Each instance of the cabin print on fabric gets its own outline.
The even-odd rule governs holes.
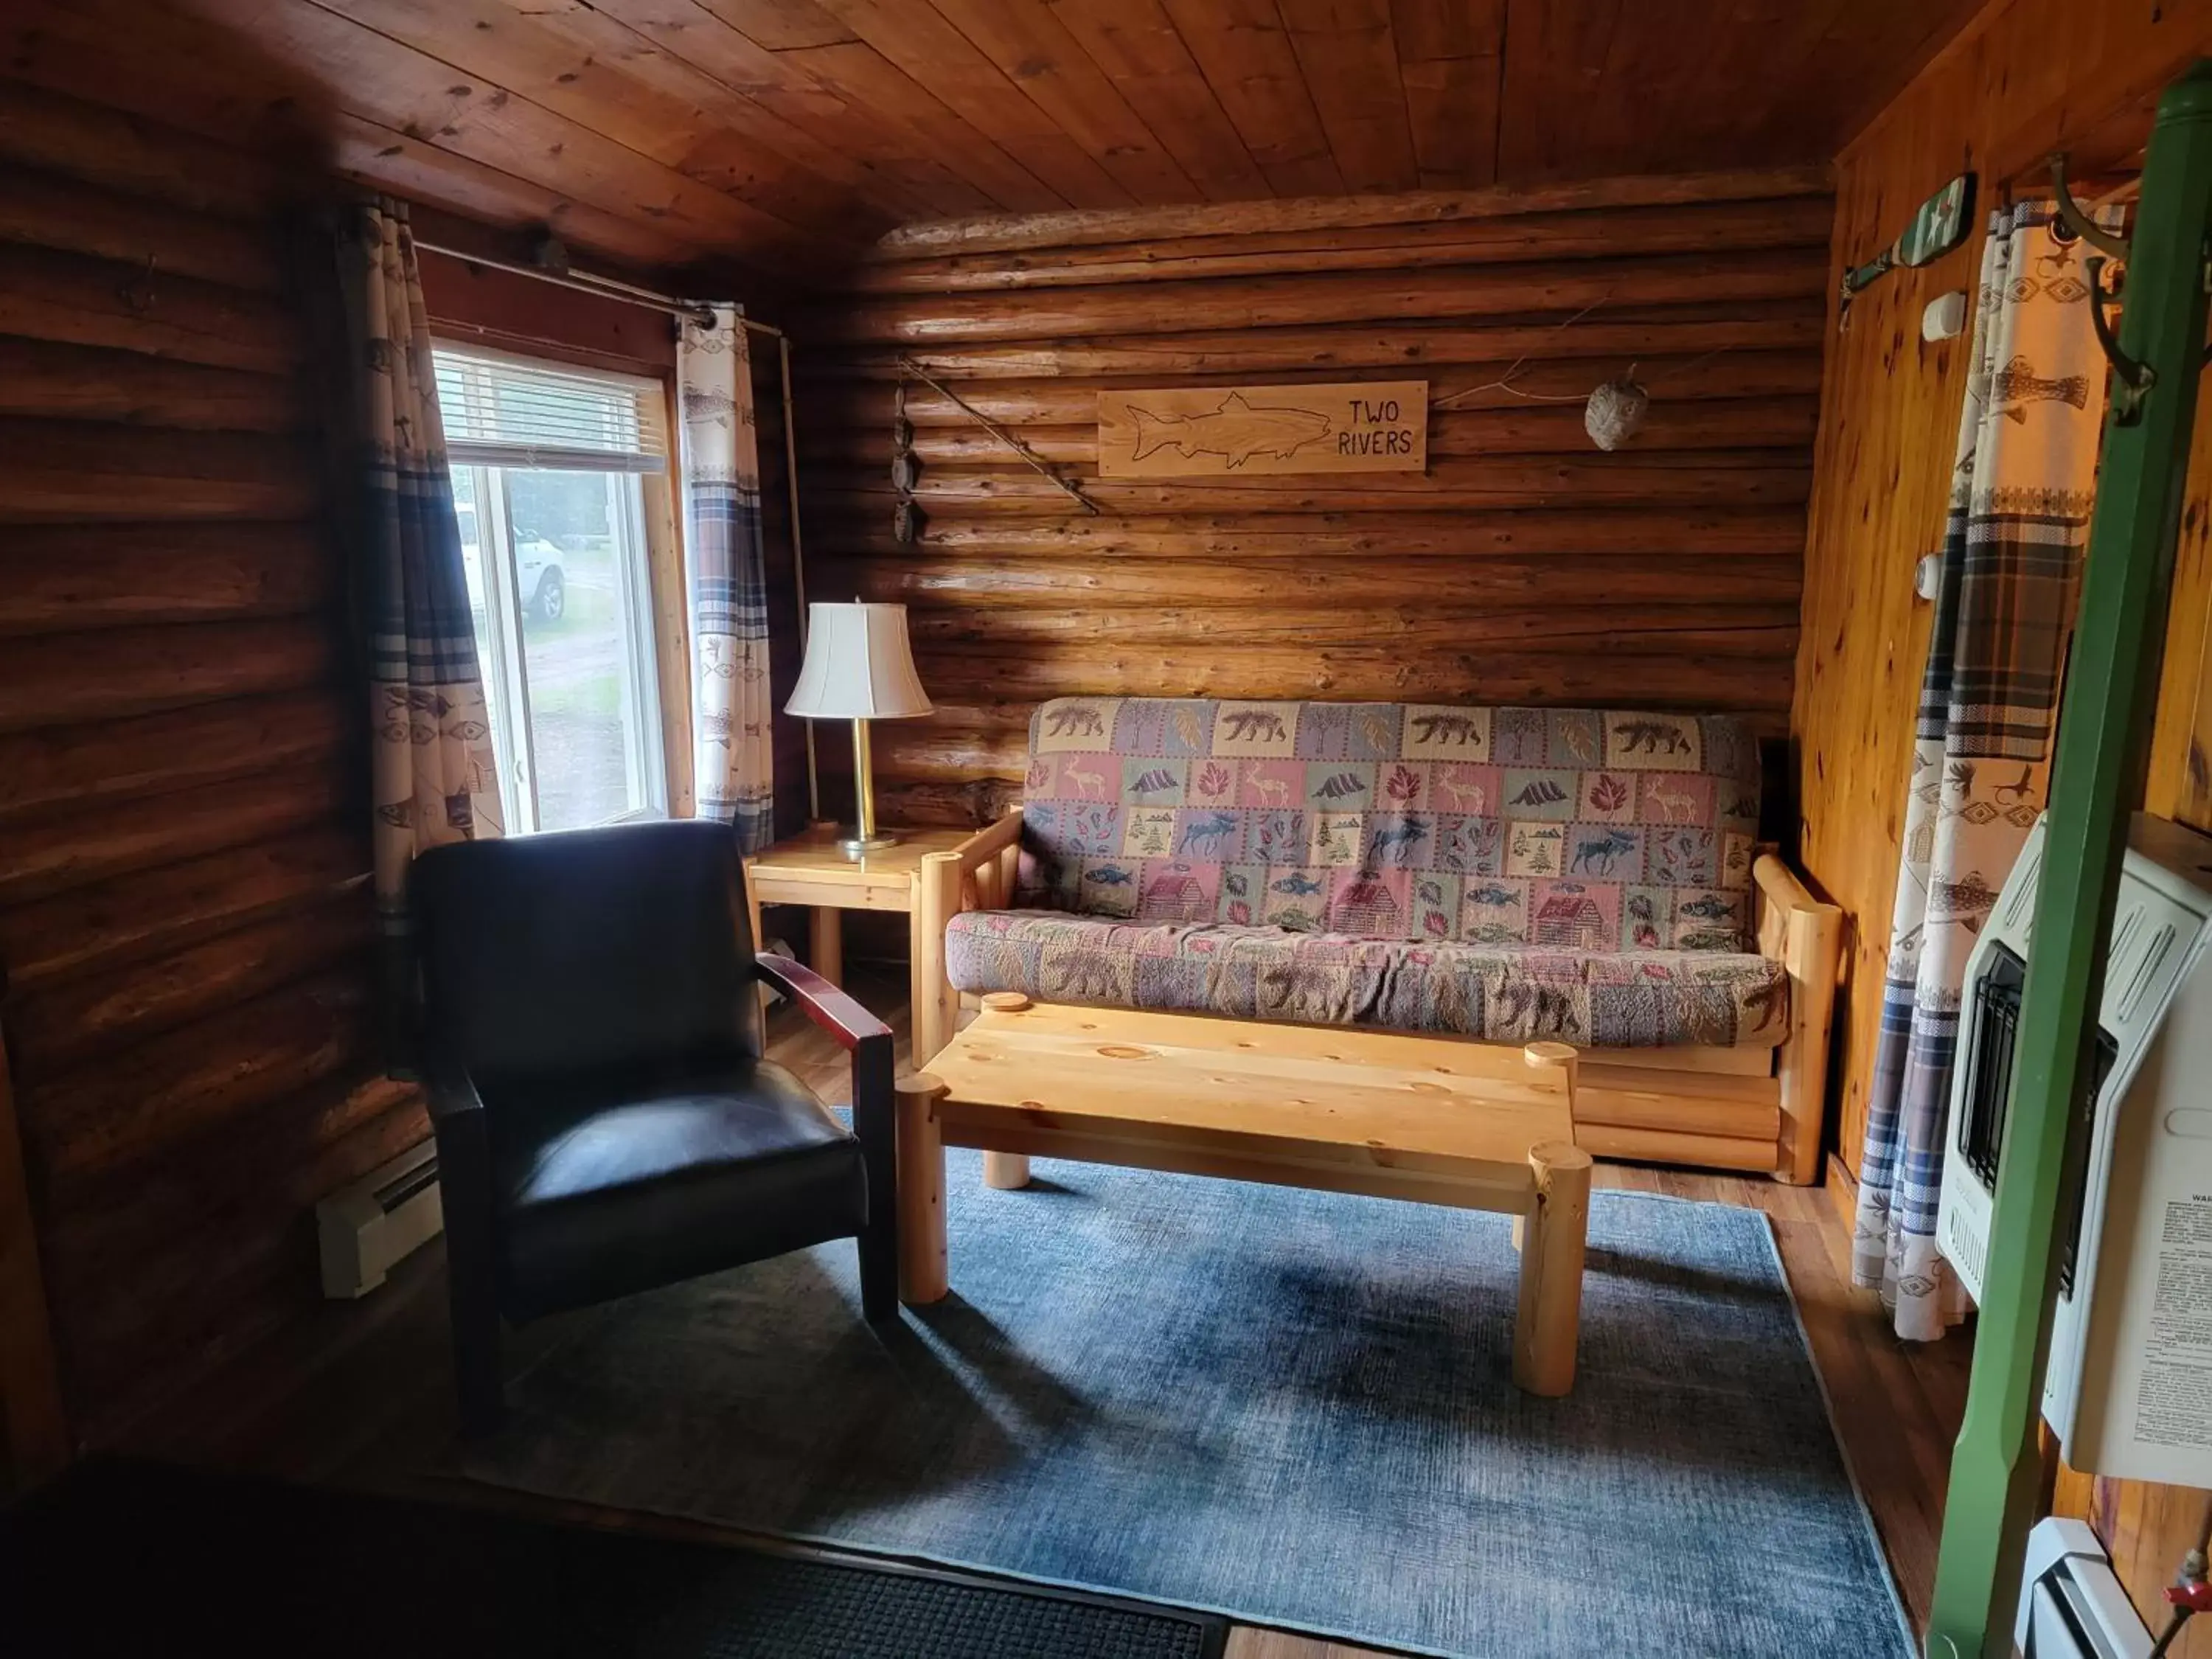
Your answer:
[[[1407,381],[1099,392],[1097,399],[1099,471],[1105,477],[1203,477],[1425,471],[1426,464],[1428,382]]]
[[[1079,698],[1046,702],[1032,717],[1021,902],[1139,920],[1260,925],[1389,939],[1603,950],[1741,950],[1748,945],[1752,855],[1759,804],[1757,749],[1745,726],[1733,719],[1636,712],[1422,705]]]

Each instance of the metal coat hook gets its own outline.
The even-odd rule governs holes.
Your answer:
[[[2106,308],[2108,297],[2101,279],[2106,259],[2093,255],[2083,261],[2090,288],[2089,306],[2091,325],[2100,347],[2112,368],[2115,383],[2110,403],[2115,417],[2124,422],[2133,419],[2145,395],[2154,383],[2155,374],[2150,365],[2130,359],[2123,352],[2111,327]],[[2113,297],[2118,297],[2117,277]]]
[[[2051,188],[2061,223],[2071,233],[2110,258],[2124,261],[2129,258],[2130,244],[2124,240],[2097,225],[2076,202],[2066,181],[2066,155],[2062,152],[2051,155]]]
[[[2151,366],[2127,357],[2119,345],[2106,313],[2107,298],[2118,299],[2124,272],[2116,271],[2113,289],[2109,296],[2102,282],[2102,271],[2109,260],[2126,261],[2130,254],[2130,242],[2094,223],[2074,198],[2065,178],[2066,157],[2062,152],[2051,155],[2051,186],[2061,224],[2077,239],[2100,252],[2084,259],[2083,266],[2090,288],[2088,297],[2091,325],[2100,347],[2112,370],[2115,383],[2110,403],[2115,417],[2124,422],[2132,421],[2156,378]]]

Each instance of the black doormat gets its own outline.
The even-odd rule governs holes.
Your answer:
[[[34,1498],[0,1515],[0,1653],[30,1659],[270,1652],[341,1659],[459,1658],[801,1659],[1220,1659],[1228,1628],[1219,1618],[904,1564],[835,1560],[545,1522],[489,1511],[313,1489],[131,1460],[89,1459]]]

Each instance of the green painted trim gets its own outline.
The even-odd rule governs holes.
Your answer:
[[[2109,933],[2130,807],[2139,795],[2206,330],[2208,233],[2212,233],[2212,62],[2201,62],[2162,96],[2148,155],[2120,331],[2122,349],[2154,369],[2155,382],[2136,409],[2108,416],[2081,604],[2058,734],[2044,859],[1968,1401],[1953,1462],[1927,1650],[1931,1659],[2005,1659],[2041,1468],[2036,1432],[2052,1320],[2060,1196],[2087,1156],[2069,1106],[2086,1079],[2101,988],[2101,943]]]

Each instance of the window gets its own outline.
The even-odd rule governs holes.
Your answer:
[[[442,346],[434,354],[468,586],[493,728],[507,822],[511,832],[577,828],[666,814],[668,796],[654,644],[651,547],[665,544],[665,393],[657,381]]]

